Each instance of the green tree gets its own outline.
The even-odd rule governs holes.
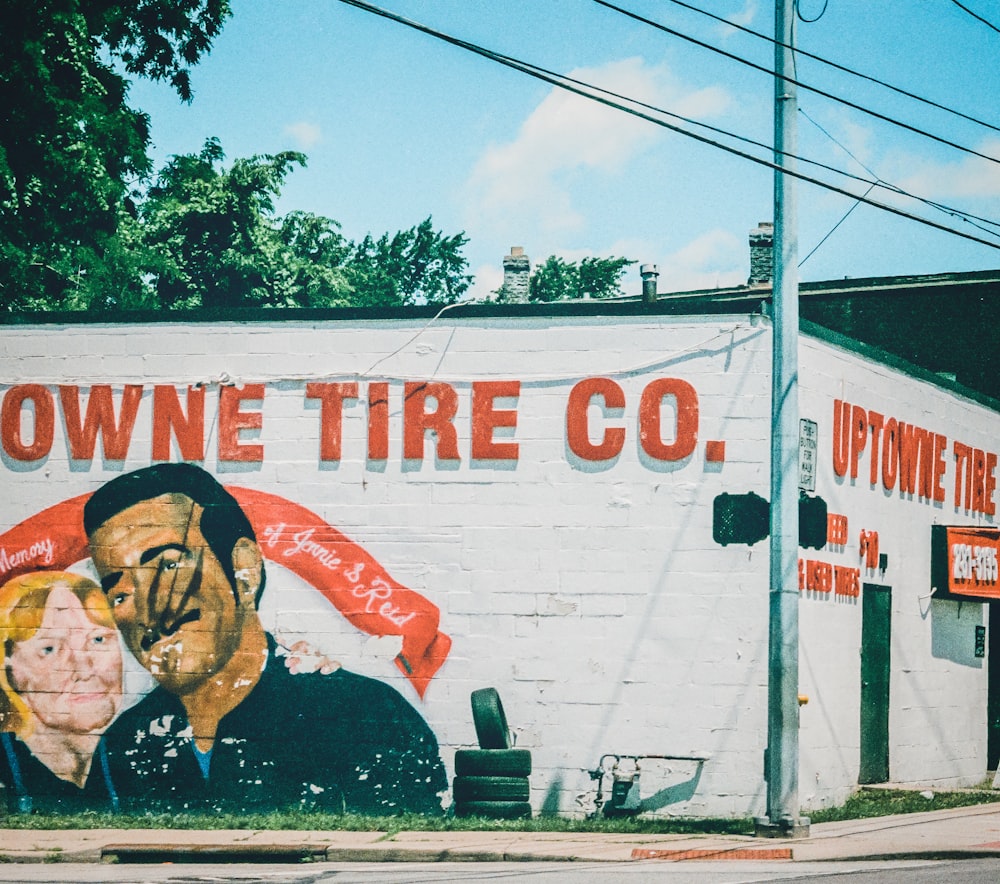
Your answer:
[[[627,267],[637,262],[628,259],[615,257],[605,258],[586,257],[579,262],[568,261],[551,255],[544,263],[536,267],[529,281],[529,300],[545,302],[586,298],[604,299],[622,295],[621,280]]]
[[[474,278],[466,272],[467,262],[461,250],[468,241],[463,232],[449,237],[433,229],[432,220],[430,216],[418,225],[390,236],[386,233],[376,241],[369,235],[354,248],[347,262],[356,306],[382,306],[423,304],[442,305],[456,302],[468,289]]]
[[[139,208],[149,280],[157,305],[166,308],[331,305],[343,301],[348,291],[344,274],[337,266],[348,251],[333,222],[299,213],[282,221],[274,218],[274,204],[285,178],[294,166],[306,163],[304,155],[291,151],[236,160],[228,169],[221,165],[225,156],[217,139],[209,139],[200,153],[173,157],[159,174]]]
[[[307,158],[293,151],[236,160],[227,169],[218,139],[209,139],[200,153],[172,157],[139,205],[145,278],[155,305],[168,308],[283,306],[389,306],[454,303],[468,289],[472,279],[461,251],[467,240],[462,233],[449,237],[434,229],[431,217],[407,230],[376,239],[368,235],[357,245],[345,239],[333,219],[297,211],[282,217],[275,216],[275,203],[287,175]]]
[[[149,118],[126,104],[128,82],[122,73],[169,81],[183,100],[191,99],[190,68],[208,50],[230,12],[229,0],[134,0],[128,4],[106,0],[0,0],[0,32],[3,38],[0,71],[0,301],[5,309],[85,306],[99,277],[126,275],[134,260],[129,231],[119,240],[119,225],[129,212],[129,190],[149,172]],[[139,293],[132,278],[125,287],[128,299]]]

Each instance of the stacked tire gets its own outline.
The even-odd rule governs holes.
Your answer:
[[[531,817],[529,776],[531,772],[531,755],[529,750],[513,748],[505,715],[498,693],[491,687],[472,692],[472,712],[480,748],[457,750],[455,758],[455,777],[453,781],[454,812],[456,817],[480,817],[509,820]]]

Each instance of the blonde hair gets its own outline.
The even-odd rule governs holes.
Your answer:
[[[69,572],[55,571],[43,571],[27,574],[10,580],[0,588],[0,731],[13,731],[19,738],[29,734],[33,727],[33,715],[11,683],[8,660],[14,645],[32,637],[40,628],[50,593],[57,587],[67,588],[79,599],[89,619],[96,624],[114,629],[115,624],[104,592],[98,584],[86,577]]]

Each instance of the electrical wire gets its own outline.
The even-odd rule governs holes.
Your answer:
[[[517,65],[519,70],[536,72],[553,82],[557,79],[628,103],[723,136],[774,153],[794,159],[799,162],[842,176],[868,186],[866,193],[877,187],[887,189],[900,196],[907,197],[945,211],[953,217],[964,219],[972,216],[962,210],[940,205],[887,183],[874,172],[862,165],[874,180],[866,179],[820,161],[782,151],[775,150],[773,146],[701,121],[696,120],[648,103],[563,74],[489,50],[483,50],[492,58]],[[832,136],[810,118],[815,125],[836,143],[843,148]],[[618,109],[627,110],[617,105],[612,105]]]
[[[361,0],[338,0],[340,2],[398,23],[521,72],[567,91],[630,114],[664,128],[769,169],[782,172],[797,179],[860,201],[879,209],[938,230],[1000,250],[1000,242],[983,238],[948,226],[856,193],[797,171],[784,168],[773,162],[711,139],[587,91],[569,83],[565,77],[550,74],[535,66],[439,31]],[[586,87],[597,91],[597,87]]]
[[[976,156],[994,163],[1000,164],[1000,159],[978,151],[886,115],[793,78],[785,77],[785,81],[813,93],[824,97],[885,122],[965,153]],[[591,0],[596,4],[685,41],[718,54],[773,77],[775,73],[768,68],[737,55],[673,29],[605,0]]]
[[[768,35],[734,22],[681,0],[667,0],[678,6],[708,17],[728,27],[786,49],[793,49],[797,54],[884,88],[903,96],[997,132],[1000,132],[1000,125],[991,123],[896,86],[877,78],[860,72],[798,47],[791,47]]]
[[[979,15],[957,0],[952,0],[952,2],[962,10],[994,31],[1000,34],[1000,28],[999,28],[991,22]]]
[[[801,268],[819,249],[829,238],[847,219],[862,202],[859,198],[851,207],[834,225],[828,232],[808,253],[805,257],[800,260],[797,266]],[[863,196],[867,196],[876,186],[874,183]]]
[[[795,0],[794,6],[796,15],[801,22],[808,24],[815,23],[819,21],[827,11],[829,0],[824,0],[822,7],[818,14],[813,18],[807,18],[803,16],[801,9],[801,0]]]
[[[697,353],[720,354],[761,336],[762,331],[754,319],[749,322],[739,321],[706,337],[666,353],[658,353],[654,358],[624,365],[588,366],[582,374],[578,371],[532,373],[520,370],[517,376],[524,386],[540,386],[567,383],[595,375],[614,377],[635,376],[660,371]],[[371,373],[375,366],[400,353],[428,331],[442,317],[443,309],[408,337],[401,345],[364,371],[350,370],[292,374],[282,372],[275,374],[255,370],[252,376],[254,383],[297,383],[356,380],[360,381],[427,382],[427,374],[395,373]],[[125,385],[132,382],[126,379],[108,377],[80,376],[68,378],[64,375],[49,377],[32,373],[29,378],[33,383],[56,385],[71,382],[78,384],[108,383],[114,385]],[[247,382],[223,372],[223,380],[210,380],[172,376],[164,382],[180,386],[240,385]],[[481,373],[444,374],[435,373],[434,380],[455,384],[469,384],[481,378],[495,378],[496,370],[483,368]],[[13,385],[25,382],[28,378],[13,376],[0,379],[0,385]],[[734,293],[740,298],[753,297],[753,291],[742,291]],[[209,428],[209,439],[219,417],[216,412]],[[449,307],[467,306],[469,302],[460,302]],[[157,384],[156,378],[148,378],[146,383]],[[692,328],[691,333],[702,330]],[[727,339],[730,343],[718,344]]]
[[[874,179],[873,186],[879,186],[899,195],[915,200],[950,216],[961,220],[988,233],[995,232],[981,225],[985,225],[1000,230],[1000,222],[947,206],[930,199],[916,195],[886,181],[856,156],[827,130],[815,120],[803,109],[799,107],[799,113],[852,159]],[[867,179],[858,177],[859,182]]]

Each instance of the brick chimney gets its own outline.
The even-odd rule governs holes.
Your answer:
[[[773,281],[773,247],[774,227],[772,222],[760,222],[757,228],[751,231],[749,235],[750,259],[750,274],[747,285],[752,286],[771,286]]]
[[[504,279],[502,289],[506,301],[510,303],[527,303],[529,294],[530,260],[524,253],[523,247],[513,246],[509,255],[505,256],[503,260]]]

